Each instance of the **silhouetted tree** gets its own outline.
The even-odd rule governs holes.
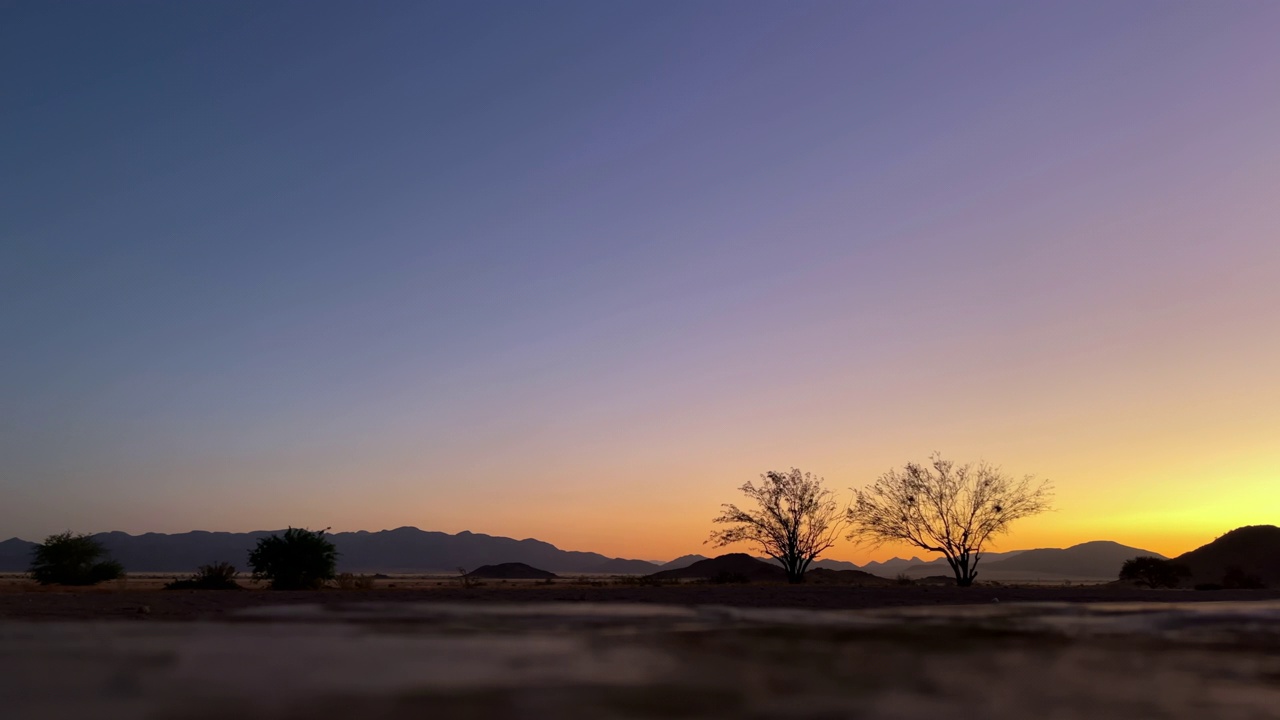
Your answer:
[[[285,590],[316,589],[335,577],[337,552],[335,547],[325,536],[325,531],[312,531],[300,528],[289,528],[282,535],[273,535],[259,540],[256,547],[249,553],[249,562],[255,580],[268,580],[272,589]]]
[[[733,504],[723,504],[721,514],[713,521],[730,526],[722,530],[713,531],[708,541],[717,547],[743,542],[754,543],[763,553],[783,564],[789,583],[801,583],[808,566],[823,552],[833,546],[845,524],[845,513],[838,507],[834,494],[824,487],[823,479],[793,468],[788,472],[766,472],[761,477],[761,483],[748,482],[739,489],[757,505],[757,509],[743,509]]]
[[[876,544],[904,542],[927,551],[942,553],[953,571],[958,586],[971,586],[977,576],[977,568],[984,545],[991,538],[1007,531],[1013,521],[1046,511],[1050,506],[1052,487],[1047,481],[1039,481],[1029,475],[1018,480],[985,462],[957,465],[935,453],[929,464],[910,463],[881,475],[870,487],[855,491],[854,505],[848,512],[852,528],[849,537]]]
[[[1177,587],[1182,579],[1190,577],[1192,573],[1187,566],[1168,560],[1152,556],[1141,556],[1125,561],[1118,576],[1120,580],[1136,582],[1145,585],[1150,588],[1158,588],[1163,587],[1170,588]]]
[[[49,536],[42,544],[35,547],[30,568],[30,576],[39,584],[91,585],[121,577],[124,573],[123,565],[106,557],[106,550],[99,542],[87,534],[75,534],[69,531]]]

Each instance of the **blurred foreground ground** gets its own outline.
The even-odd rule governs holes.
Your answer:
[[[1280,718],[1280,601],[1169,603],[997,603],[828,611],[798,609],[585,602],[384,602],[347,595],[347,602],[265,604],[230,610],[213,620],[180,623],[138,612],[138,620],[0,620],[0,699],[6,718],[238,718],[243,720],[321,718],[975,718]],[[122,597],[123,593],[69,594],[64,597]]]

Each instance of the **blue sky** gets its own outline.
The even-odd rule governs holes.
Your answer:
[[[536,536],[567,546],[662,556],[701,541],[718,502],[759,471],[799,464],[846,488],[937,449],[1067,477],[1066,509],[1082,514],[1121,477],[1137,498],[1169,475],[1161,464],[1138,470],[1123,449],[1152,454],[1199,436],[1205,472],[1225,456],[1241,493],[1204,521],[1205,527],[1246,518],[1254,485],[1276,476],[1277,449],[1258,446],[1280,423],[1257,402],[1274,394],[1276,233],[1277,7],[1267,3],[484,3],[15,3],[0,11],[0,491],[0,534],[32,537],[58,530],[248,529],[289,524],[374,529],[402,524]],[[1055,539],[1157,525],[1174,515],[1046,525],[1040,535]],[[1166,427],[1171,390],[1184,424]],[[1178,477],[1189,489],[1208,475]]]

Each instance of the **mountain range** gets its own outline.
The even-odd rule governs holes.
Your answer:
[[[349,572],[454,572],[461,568],[469,571],[485,565],[518,562],[552,572],[644,575],[686,567],[707,559],[701,555],[687,555],[664,564],[635,559],[610,558],[597,553],[562,550],[549,543],[533,539],[520,540],[465,531],[453,534],[404,527],[392,530],[333,533],[329,536],[339,552],[338,570]],[[259,539],[279,530],[242,533],[195,531],[176,534],[149,533],[135,536],[118,531],[94,535],[117,561],[133,572],[190,572],[200,565],[227,560],[243,570],[247,556]],[[1100,540],[1063,549],[1042,549],[984,554],[979,577],[990,580],[1115,579],[1122,563],[1129,558],[1157,553]],[[951,574],[944,560],[898,559],[861,565],[827,558],[814,563],[813,567],[836,571],[858,570],[893,579],[898,574],[916,577]],[[13,538],[0,543],[0,572],[22,572],[27,569],[35,543]]]
[[[1153,551],[1127,546],[1111,541],[1092,541],[1063,548],[1044,548],[998,553],[984,553],[977,568],[979,579],[987,581],[1107,581],[1116,579],[1125,560],[1140,556],[1165,557]],[[863,569],[883,575],[889,575],[888,569],[897,567],[895,573],[914,579],[939,575],[950,576],[952,572],[944,559],[940,558],[929,562],[920,562],[901,567],[896,559],[883,564],[878,569],[868,566]]]
[[[624,574],[649,574],[659,569],[657,564],[642,560],[611,558],[597,553],[566,551],[536,539],[519,540],[464,531],[456,534],[424,531],[409,526],[392,530],[331,533],[328,537],[339,551],[338,570],[346,572],[455,572],[461,568],[469,571],[485,565],[519,562],[554,572]],[[148,533],[136,536],[116,531],[93,535],[115,559],[132,572],[190,572],[203,565],[224,560],[244,570],[248,554],[259,539],[281,531],[259,531],[244,533],[194,531],[176,534]],[[0,572],[25,572],[35,544],[15,538],[0,543]]]

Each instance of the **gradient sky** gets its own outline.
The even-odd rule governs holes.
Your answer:
[[[1057,511],[1017,525],[1001,549],[1112,539],[1172,555],[1239,525],[1280,519],[1280,3],[591,2],[180,3],[10,2],[0,5],[0,537],[83,531],[246,530],[294,525],[373,530],[403,525],[544,539],[565,548],[657,559],[701,551],[719,504],[764,470],[801,466],[842,491],[934,450],[1052,479]],[[841,545],[832,556],[861,561],[903,552]]]

